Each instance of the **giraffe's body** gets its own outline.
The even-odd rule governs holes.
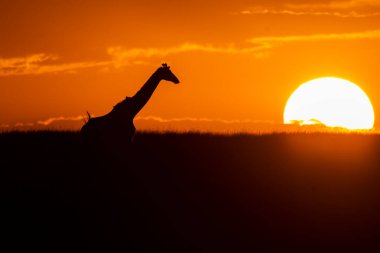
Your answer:
[[[179,83],[179,81],[175,75],[171,72],[169,67],[164,63],[148,80],[138,92],[132,97],[128,97],[116,105],[111,112],[103,116],[88,119],[88,121],[81,129],[81,134],[87,142],[96,142],[96,144],[115,145],[119,146],[122,145],[128,145],[132,142],[136,129],[133,123],[133,119],[137,114],[146,104],[149,100],[159,84],[161,80],[166,80],[175,83]]]
[[[113,124],[110,116],[107,113],[106,115],[89,119],[89,121],[82,127],[81,132],[82,136],[88,141],[93,142],[97,142],[100,144],[110,143],[123,142],[127,144],[131,142],[135,133],[136,129],[133,123],[133,118],[126,116],[126,119],[118,124]]]

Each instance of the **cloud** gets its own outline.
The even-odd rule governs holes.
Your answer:
[[[83,62],[66,63],[58,64],[53,63],[58,60],[58,56],[49,55],[41,53],[42,54],[35,54],[28,56],[24,57],[12,58],[0,58],[0,76],[27,75],[34,75],[52,73],[57,73],[61,72],[72,73],[76,71],[76,70],[89,68],[106,66],[111,63],[105,61]]]
[[[324,3],[313,3],[301,4],[297,3],[297,4],[290,3],[281,5],[277,7],[262,6],[258,6],[241,11],[234,14],[249,15],[263,15],[267,14],[274,15],[283,15],[306,16],[330,16],[342,18],[364,18],[380,16],[380,10],[375,11],[374,9],[380,6],[380,0],[353,0],[347,1],[332,1]]]
[[[118,68],[130,65],[143,64],[148,64],[154,58],[164,58],[171,55],[193,52],[201,52],[215,54],[250,54],[257,59],[262,58],[267,56],[270,49],[283,43],[306,41],[327,40],[343,40],[366,39],[374,39],[380,37],[380,30],[367,31],[355,33],[333,34],[319,34],[313,35],[289,36],[255,37],[246,41],[250,43],[247,47],[238,47],[232,44],[227,46],[216,46],[209,44],[186,43],[171,47],[163,48],[134,48],[130,49],[121,47],[111,47],[106,50],[110,58],[108,61],[92,61],[65,63],[57,64],[58,57],[46,54],[36,54],[24,57],[12,58],[0,58],[0,76],[31,75],[36,75],[52,73],[74,73],[82,69],[97,68],[101,70],[110,70],[113,68]]]
[[[27,123],[29,122],[25,123],[19,122],[17,124],[16,122],[13,126],[15,128],[29,127],[33,127],[34,125],[34,123]],[[11,126],[7,125],[10,127],[11,127]]]
[[[369,31],[353,33],[331,34],[318,34],[312,35],[290,36],[257,37],[246,40],[252,45],[250,46],[240,48],[233,45],[222,47],[218,47],[210,44],[202,45],[204,44],[186,43],[174,47],[164,48],[142,48],[128,49],[121,47],[110,47],[107,51],[112,59],[111,61],[117,69],[118,68],[127,65],[134,64],[137,62],[148,62],[149,59],[156,57],[165,57],[171,55],[192,52],[219,53],[224,54],[252,54],[254,57],[259,58],[264,57],[267,50],[278,44],[289,42],[291,42],[325,40],[343,40],[366,39],[371,39],[380,38],[380,30],[372,30],[374,31]]]
[[[219,53],[224,54],[251,54],[256,58],[260,58],[264,57],[268,54],[268,50],[277,45],[288,42],[310,41],[323,40],[346,40],[371,39],[380,38],[380,30],[375,30],[373,31],[369,31],[354,33],[332,34],[322,34],[298,36],[258,37],[247,40],[252,46],[249,46],[240,48],[233,45],[223,47],[219,47],[209,44],[206,45],[193,43],[185,43],[177,46],[166,48],[140,48],[128,49],[121,47],[112,47],[108,48],[107,53],[111,56],[114,67],[119,68],[127,65],[136,64],[136,62],[147,62],[152,58],[162,58],[171,55],[192,52]]]
[[[248,120],[250,119],[242,120],[230,120],[211,118],[201,118],[191,117],[169,118],[164,118],[157,116],[137,116],[134,120],[141,121],[154,121],[162,123],[179,122],[215,122],[227,124],[244,123],[268,123],[268,121]],[[65,121],[83,121],[86,117],[82,115],[78,116],[59,116],[37,121],[36,124],[32,123],[18,123],[18,126],[27,125],[39,125],[48,126],[58,122]]]
[[[296,4],[285,4],[286,7],[293,9],[339,9],[341,10],[359,8],[376,7],[380,7],[380,0],[348,0],[344,1],[331,1],[326,3],[322,3]]]
[[[17,58],[12,58],[4,59],[0,58],[0,75],[8,75],[24,73],[32,72],[36,71],[42,63],[51,60],[56,59],[56,57],[44,54],[35,54],[30,56]]]
[[[137,119],[135,120],[151,120],[163,123],[174,122],[184,122],[188,121],[195,122],[216,122],[225,124],[246,123],[274,123],[273,121],[257,120],[252,120],[248,119],[242,120],[235,119],[231,120],[212,118],[199,118],[191,117],[171,118],[167,118],[167,119],[155,116],[139,116],[135,118]]]
[[[353,33],[329,34],[317,34],[311,35],[289,36],[281,36],[275,37],[277,36],[267,37],[258,37],[247,40],[254,45],[259,45],[264,48],[272,48],[279,45],[284,43],[299,42],[319,41],[338,40],[349,40],[372,39],[376,39],[380,38],[380,30],[372,30],[374,31],[369,31]]]
[[[342,18],[366,18],[371,17],[380,16],[380,12],[364,13],[359,13],[355,11],[345,12],[341,12],[335,11],[333,12],[329,11],[325,11],[305,10],[306,11],[298,10],[299,11],[288,9],[284,9],[280,10],[265,8],[253,8],[255,9],[241,11],[240,14],[245,15],[263,15],[267,14],[278,15],[282,15],[305,16],[332,16]]]
[[[239,48],[232,45],[224,47],[219,47],[209,44],[184,43],[180,45],[172,47],[166,48],[142,48],[126,49],[122,47],[110,47],[107,51],[110,56],[115,67],[119,67],[135,63],[135,62],[144,59],[147,59],[155,57],[165,57],[169,55],[191,52],[221,53],[228,54],[241,54],[252,53],[254,54],[261,51],[262,47]],[[256,57],[260,57],[259,53]]]
[[[53,117],[48,119],[38,121],[37,124],[45,126],[48,126],[54,123],[61,121],[84,121],[85,117],[83,116],[76,116],[68,117],[61,116],[57,117]]]
[[[200,118],[190,117],[170,118],[165,118],[154,116],[140,116],[136,117],[136,120],[141,120],[148,121],[150,120],[162,123],[179,122],[211,122],[227,124],[246,123],[275,123],[271,121],[252,120],[248,119],[242,120],[229,120],[214,118]]]
[[[200,117],[202,118],[192,117],[165,118],[154,116],[142,116],[136,118],[135,123],[139,130],[156,131],[167,131],[186,132],[191,131],[202,132],[225,133],[238,133],[242,132],[259,133],[266,133],[273,132],[280,129],[283,124],[269,121],[246,119],[237,119],[229,120],[217,118],[210,118]]]
[[[106,50],[111,60],[105,61],[95,61],[79,62],[55,64],[58,59],[58,57],[46,54],[36,54],[24,57],[14,58],[0,58],[0,76],[31,75],[36,75],[52,73],[76,73],[77,70],[92,68],[98,68],[104,70],[109,70],[112,68],[118,68],[130,65],[135,65],[148,64],[150,59],[156,57],[164,57],[171,55],[189,52],[223,53],[228,54],[243,54],[250,53],[258,58],[262,57],[262,46],[259,46],[247,48],[238,48],[232,45],[224,47],[216,47],[212,45],[205,45],[193,43],[185,43],[177,46],[165,48],[135,48],[129,49],[121,47],[111,47]]]
[[[43,130],[75,130],[75,131],[79,130],[84,123],[87,116],[79,115],[81,116],[61,116],[53,117],[38,121],[34,122],[19,122],[12,124],[0,124],[0,131],[10,131],[15,130],[20,131]]]

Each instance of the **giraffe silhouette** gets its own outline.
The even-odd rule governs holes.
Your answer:
[[[132,143],[133,138],[135,134],[136,129],[133,123],[134,118],[147,103],[162,80],[170,81],[178,85],[179,81],[178,78],[173,74],[168,65],[165,63],[155,71],[138,92],[133,97],[129,97],[115,105],[113,109],[108,114],[98,117],[91,118],[90,114],[87,122],[82,127],[80,133],[87,143],[110,145],[121,147],[118,145],[127,146]]]

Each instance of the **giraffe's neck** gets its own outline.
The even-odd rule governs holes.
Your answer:
[[[159,84],[162,79],[159,74],[157,70],[147,81],[142,87],[131,99],[131,113],[134,117],[145,105],[149,100]]]

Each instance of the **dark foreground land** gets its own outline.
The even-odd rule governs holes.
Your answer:
[[[82,145],[78,133],[66,132],[0,133],[0,194],[1,210],[0,227],[2,234],[0,246],[0,252],[230,252],[379,252],[380,220],[380,136],[355,134],[279,134],[259,136],[240,135],[228,136],[219,136],[196,134],[163,134],[143,133],[137,135],[132,149],[122,156],[90,151]]]

